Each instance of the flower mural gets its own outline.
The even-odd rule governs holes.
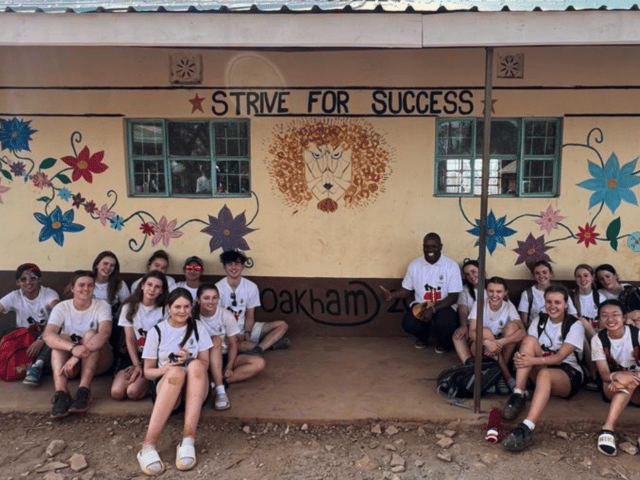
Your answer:
[[[24,121],[15,117],[9,120],[0,119],[0,141],[2,150],[6,149],[13,153],[23,151],[30,151],[29,143],[32,139],[32,134],[38,131],[30,128],[31,121]]]
[[[224,251],[237,249],[242,250],[250,250],[249,245],[243,237],[247,234],[255,230],[247,227],[245,213],[243,212],[234,218],[226,203],[219,212],[217,218],[209,215],[209,225],[200,231],[208,234],[212,237],[209,243],[210,253],[220,248]]]
[[[546,210],[540,212],[540,218],[535,222],[540,226],[540,230],[544,230],[548,236],[553,229],[558,228],[558,224],[567,217],[559,215],[559,210],[554,210],[550,204]]]
[[[91,184],[93,180],[92,172],[96,174],[102,173],[108,169],[108,166],[102,162],[104,157],[104,151],[99,151],[92,155],[91,156],[89,148],[85,146],[77,157],[69,156],[62,157],[61,160],[68,165],[73,168],[72,179],[75,182],[82,178]]]
[[[640,253],[640,232],[636,231],[636,232],[631,233],[627,239],[627,244],[628,246],[633,252]]]
[[[115,216],[115,213],[110,211],[108,206],[105,204],[103,204],[99,210],[98,208],[97,212],[96,212],[102,226],[106,226],[107,222],[108,221],[113,217]]]
[[[535,238],[531,232],[524,241],[517,241],[518,248],[512,250],[519,254],[515,264],[516,265],[524,263],[531,271],[536,262],[540,260],[544,260],[548,262],[552,261],[548,254],[546,253],[549,249],[554,248],[545,244],[544,234],[537,238]]]
[[[177,219],[170,221],[163,215],[158,223],[152,224],[154,229],[154,236],[152,240],[152,246],[154,246],[161,242],[167,249],[171,240],[182,236],[184,233],[176,229]]]
[[[39,223],[43,225],[38,238],[41,243],[51,238],[61,247],[64,243],[64,232],[78,232],[84,230],[84,226],[73,222],[74,220],[74,213],[73,208],[63,213],[58,205],[50,215],[46,215],[38,212],[34,212],[34,216]]]
[[[488,251],[492,254],[495,250],[498,243],[506,246],[505,236],[506,237],[513,235],[516,231],[506,226],[506,215],[497,219],[491,210],[487,217],[486,232],[486,246]],[[480,219],[476,219],[475,227],[466,232],[478,237],[480,236]],[[475,245],[479,245],[479,238]]]
[[[602,168],[589,160],[588,165],[589,171],[593,178],[581,182],[577,184],[580,187],[595,192],[590,196],[589,209],[602,202],[614,213],[623,201],[633,205],[637,205],[637,199],[635,193],[630,189],[640,183],[640,178],[634,175],[637,160],[633,160],[620,167],[618,159],[615,153],[612,154]]]
[[[69,201],[72,196],[72,193],[68,189],[63,187],[58,190],[58,197],[67,202]]]
[[[32,175],[31,179],[32,183],[36,188],[43,189],[48,187],[51,185],[47,175],[45,172],[43,172],[39,171]]]
[[[578,226],[578,232],[575,234],[578,239],[578,244],[583,243],[586,248],[588,248],[590,244],[597,245],[596,239],[599,233],[595,231],[596,226],[585,223],[585,226],[583,227]]]

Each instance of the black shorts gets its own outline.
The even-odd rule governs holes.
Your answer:
[[[570,381],[571,388],[569,394],[564,398],[568,399],[574,396],[580,389],[583,383],[583,373],[570,366],[571,365],[564,363],[559,364],[561,365],[552,365],[547,368],[554,368],[563,370],[568,376]]]

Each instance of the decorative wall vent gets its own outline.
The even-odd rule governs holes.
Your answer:
[[[499,54],[499,58],[497,76],[499,78],[523,78],[524,74],[524,54]]]
[[[170,82],[173,84],[198,84],[202,83],[202,55],[198,54],[179,53],[170,56]]]

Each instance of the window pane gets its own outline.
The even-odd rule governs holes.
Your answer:
[[[135,193],[142,194],[162,194],[166,193],[166,189],[164,165],[164,161],[151,161],[148,160],[144,161],[133,161],[133,180]]]
[[[493,155],[515,155],[517,152],[519,135],[518,134],[518,126],[517,122],[509,120],[493,120],[491,123],[491,146],[490,153]],[[479,120],[477,123],[476,140],[477,155],[482,155],[483,143],[483,134],[484,122]]]
[[[533,194],[554,194],[553,190],[554,160],[544,160],[534,159],[532,160],[526,160],[524,164],[523,175],[523,185],[524,193]]]
[[[209,137],[209,130],[207,122],[169,122],[168,126],[169,148],[170,155],[181,156],[191,156],[206,157],[210,156]]]
[[[438,141],[438,154],[447,155],[470,155],[472,145],[473,125],[471,121],[467,120],[452,120],[439,123],[437,135]]]
[[[516,170],[517,162],[513,159],[490,159],[489,164],[488,195],[503,195],[516,193]],[[482,159],[476,159],[474,171],[474,195],[481,195],[482,169]]]
[[[556,151],[557,124],[554,120],[538,120],[534,121],[525,121],[525,155],[554,155]]]
[[[146,155],[151,156],[158,156],[163,155],[163,128],[161,123],[137,123],[132,125],[132,149],[133,155],[138,156]]]
[[[215,125],[215,142],[216,146],[215,150],[217,156],[228,156],[235,157],[248,155],[248,130],[246,122],[217,122]]]
[[[459,194],[470,193],[471,189],[471,164],[470,160],[452,159],[438,162],[438,193]]]
[[[177,194],[192,195],[196,194],[209,196],[211,192],[211,169],[210,162],[191,160],[174,160],[171,162],[172,180],[172,193]]]

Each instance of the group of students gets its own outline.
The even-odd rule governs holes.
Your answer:
[[[70,413],[87,411],[91,400],[91,384],[94,377],[113,370],[115,374],[110,395],[117,400],[138,400],[150,395],[154,404],[143,446],[137,456],[142,471],[150,476],[164,472],[164,465],[154,447],[172,411],[184,410],[184,436],[177,447],[176,468],[189,471],[196,463],[194,440],[202,406],[210,396],[214,407],[220,411],[231,407],[225,386],[249,379],[265,368],[263,353],[268,349],[287,349],[291,342],[284,336],[289,326],[284,321],[258,322],[255,318],[255,308],[261,305],[257,285],[242,276],[247,257],[240,251],[225,251],[220,256],[226,276],[216,283],[202,282],[204,262],[197,256],[189,257],[184,264],[185,281],[178,282],[165,274],[170,259],[165,251],[158,250],[149,258],[146,275],[132,284],[132,292],[120,277],[120,267],[116,254],[108,251],[100,253],[95,259],[92,270],[79,270],[74,273],[61,301],[57,292],[41,284],[42,273],[36,264],[23,264],[17,268],[15,276],[19,288],[0,299],[0,313],[16,312],[16,328],[27,328],[38,336],[26,353],[34,359],[23,382],[36,387],[44,371],[51,369],[55,388],[51,417],[62,418]],[[81,380],[74,396],[68,391],[68,380],[77,377]],[[118,328],[111,328],[114,317],[118,319]]]
[[[525,410],[528,400],[530,404],[524,420],[505,437],[502,443],[507,450],[520,451],[531,445],[535,438],[535,424],[552,396],[569,399],[583,387],[600,391],[604,401],[611,403],[608,414],[598,436],[597,447],[604,455],[617,455],[615,426],[623,410],[630,403],[640,407],[640,360],[638,356],[639,330],[636,325],[640,312],[629,307],[629,302],[619,300],[631,286],[620,283],[615,268],[606,263],[594,269],[583,263],[574,269],[576,288],[571,292],[561,285],[552,283],[553,269],[547,261],[542,260],[535,263],[532,269],[535,284],[523,292],[517,309],[509,300],[506,280],[493,276],[486,281],[482,339],[484,355],[496,359],[505,377],[498,384],[498,391],[510,396],[503,410],[505,420],[514,420]],[[460,326],[452,336],[456,351],[462,363],[471,363],[475,353],[479,264],[473,260],[466,260],[462,267],[463,289],[458,299]],[[533,387],[532,394],[527,391],[528,385]]]

